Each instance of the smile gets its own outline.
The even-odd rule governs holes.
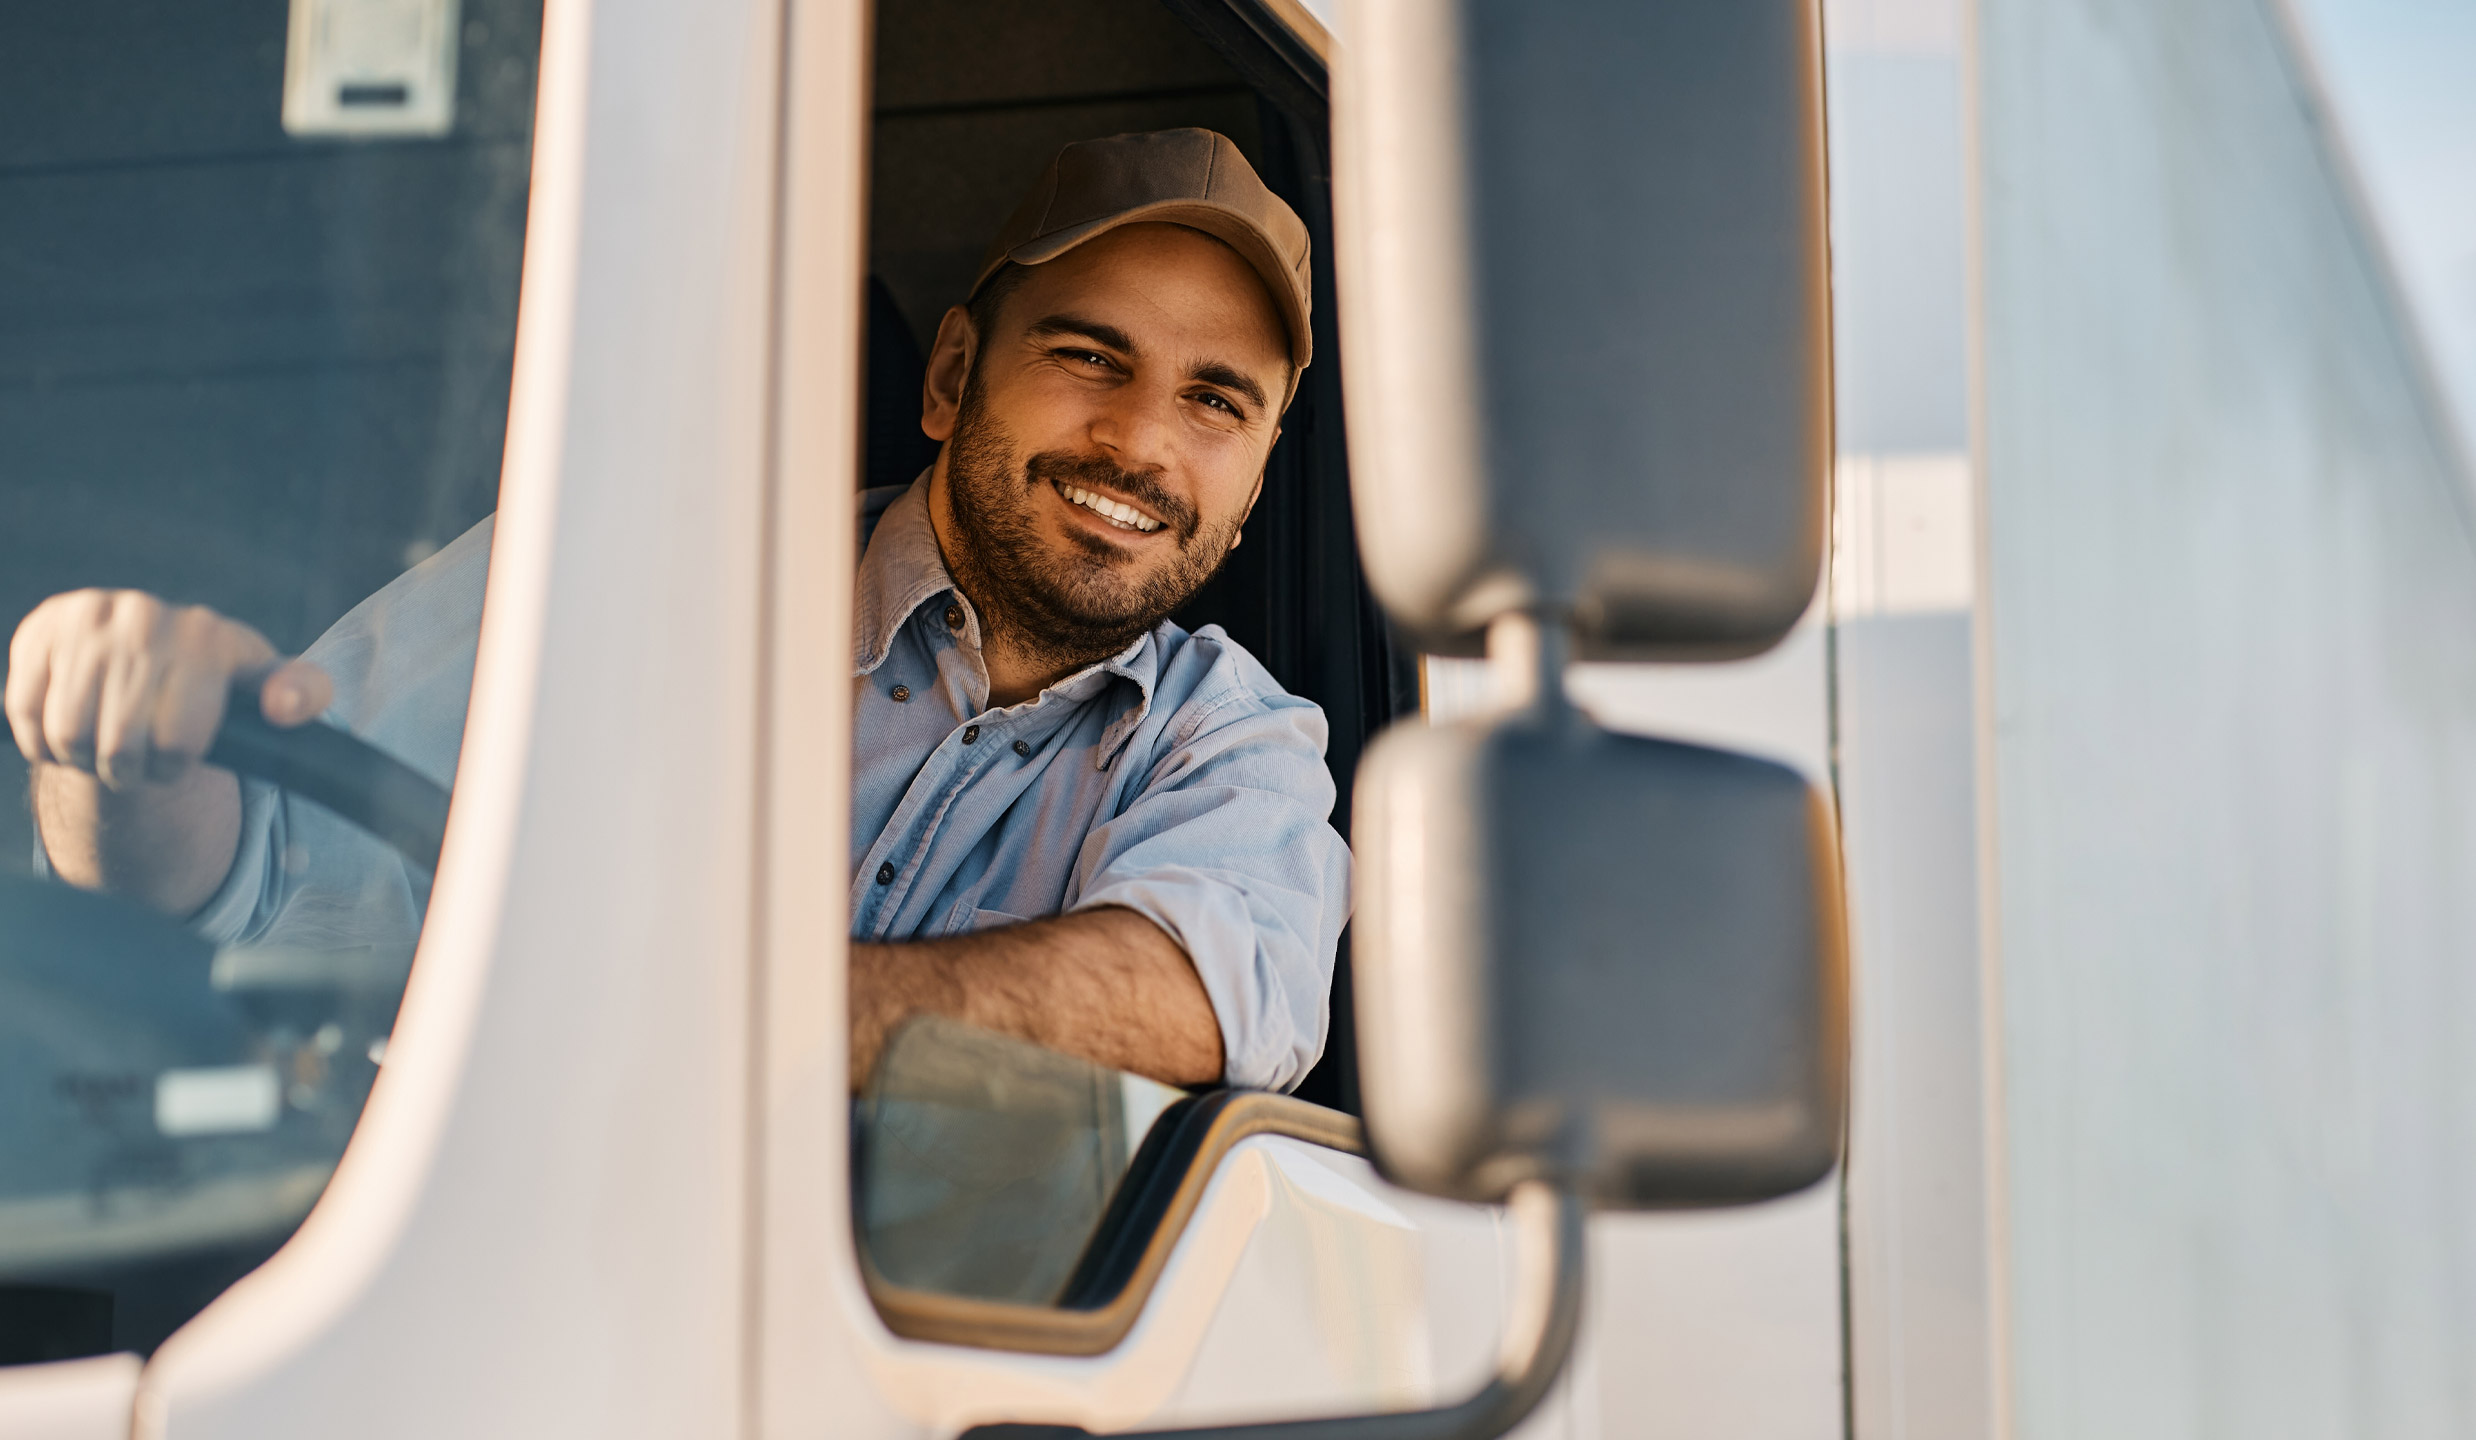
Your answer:
[[[1068,502],[1088,509],[1118,529],[1146,533],[1162,529],[1162,522],[1127,504],[1073,485],[1060,482],[1053,486]]]

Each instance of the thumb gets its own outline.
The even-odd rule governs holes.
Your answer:
[[[277,665],[268,672],[258,688],[260,711],[270,723],[286,728],[296,727],[315,718],[326,710],[333,698],[333,681],[320,667],[304,659],[294,658]]]

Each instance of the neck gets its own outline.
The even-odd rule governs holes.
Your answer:
[[[1009,643],[1009,634],[995,626],[985,631],[982,658],[989,680],[989,702],[994,707],[1006,707],[1034,698],[1044,689],[1071,674],[1079,665],[1060,666],[1026,652],[1021,646]],[[992,612],[975,596],[972,603],[984,619]]]
[[[1060,656],[1025,633],[1002,598],[988,593],[988,585],[969,565],[957,566],[958,547],[951,510],[952,494],[947,475],[945,453],[941,452],[931,472],[928,505],[934,535],[948,572],[980,620],[982,632],[981,658],[989,681],[989,704],[1000,708],[1024,702],[1093,661]]]

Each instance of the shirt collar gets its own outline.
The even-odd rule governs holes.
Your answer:
[[[925,472],[885,508],[869,540],[858,569],[854,637],[855,677],[870,674],[885,662],[898,631],[921,606],[951,591],[967,616],[962,642],[977,648],[980,636],[977,615],[955,587],[936,539],[927,504],[929,474]],[[1034,700],[1054,694],[1073,703],[1091,699],[1107,687],[1107,676],[1122,677],[1138,686],[1140,702],[1112,724],[1102,741],[1100,763],[1105,767],[1149,711],[1163,653],[1156,627],[1113,656],[1057,681]]]
[[[937,543],[927,506],[928,472],[924,473],[882,512],[860,560],[857,583],[854,642],[855,676],[867,675],[884,663],[897,631],[922,604],[954,588]]]

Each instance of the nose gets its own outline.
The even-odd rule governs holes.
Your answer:
[[[1174,395],[1153,393],[1152,387],[1128,384],[1115,392],[1093,418],[1089,438],[1124,469],[1138,471],[1172,469]]]

